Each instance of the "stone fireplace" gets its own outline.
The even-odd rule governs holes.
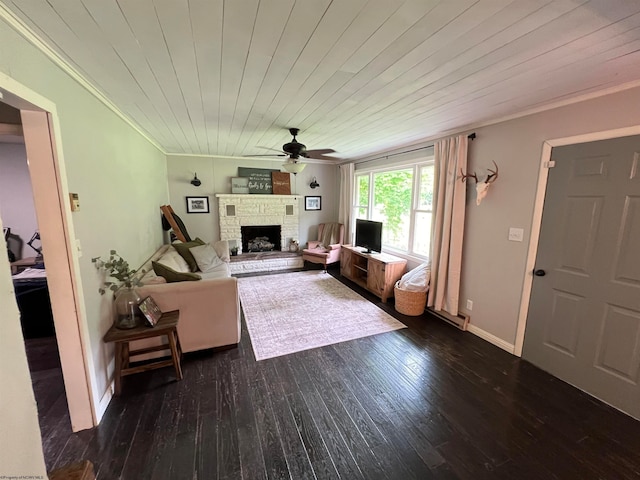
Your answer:
[[[237,246],[240,252],[247,252],[247,243],[242,240],[242,227],[271,226],[280,226],[279,238],[273,239],[269,237],[270,242],[275,244],[274,250],[288,250],[290,239],[299,239],[299,202],[300,196],[296,195],[227,194],[216,194],[219,204],[220,239],[229,241],[230,246]]]

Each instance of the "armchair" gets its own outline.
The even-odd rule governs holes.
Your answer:
[[[337,223],[325,223],[318,226],[318,241],[308,241],[308,248],[303,249],[303,260],[309,262],[323,265],[325,273],[328,265],[339,261],[341,248],[344,238],[344,225]]]

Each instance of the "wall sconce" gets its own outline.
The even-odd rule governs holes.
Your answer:
[[[309,186],[310,186],[311,189],[314,189],[320,186],[316,179],[316,177],[313,177],[313,179]]]
[[[194,173],[194,178],[192,179],[190,183],[195,186],[198,187],[201,185],[201,180],[197,178],[197,173]]]

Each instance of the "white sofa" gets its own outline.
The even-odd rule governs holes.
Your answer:
[[[142,278],[143,285],[136,289],[142,299],[150,295],[163,312],[175,310],[181,311],[177,330],[183,352],[189,352],[218,347],[236,345],[240,340],[240,306],[237,279],[230,276],[229,266],[228,241],[211,243],[224,263],[212,272],[195,272],[203,278],[199,280],[168,283],[154,273],[151,262],[156,261],[170,250],[174,248],[170,245],[163,245],[141,268],[147,271]],[[150,341],[160,339],[152,339],[148,341],[140,341],[134,348],[140,348],[153,345]]]

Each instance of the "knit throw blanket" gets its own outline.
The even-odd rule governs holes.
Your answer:
[[[330,245],[339,243],[340,230],[341,224],[339,223],[325,223],[320,240],[320,244],[325,248],[328,248]]]

